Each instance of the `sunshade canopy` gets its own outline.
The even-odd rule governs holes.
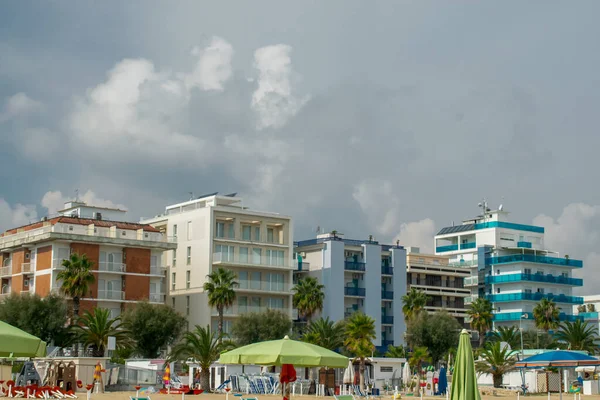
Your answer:
[[[322,366],[336,368],[345,368],[348,364],[348,358],[332,351],[318,346],[303,342],[291,340],[288,336],[281,340],[268,341],[247,345],[221,354],[219,362],[222,364],[241,364],[274,365],[279,366],[285,364],[291,364],[296,366],[309,367],[315,367]]]
[[[467,330],[463,329],[460,335],[459,344],[455,362],[454,370],[451,387],[450,400],[480,400],[481,398],[478,388],[473,354],[470,339],[470,335]]]
[[[547,352],[532,356],[520,361],[514,365],[518,368],[538,368],[551,367],[574,368],[581,366],[593,366],[600,365],[600,360],[585,354],[579,352],[560,350]]]
[[[46,354],[46,343],[39,338],[8,324],[0,320],[0,358],[5,357],[44,357]]]

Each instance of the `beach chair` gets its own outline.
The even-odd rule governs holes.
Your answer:
[[[365,393],[363,393],[360,387],[360,385],[353,385],[353,389],[354,395],[355,395],[361,398],[368,398],[369,396]]]
[[[335,400],[356,400],[356,398],[351,394],[347,395],[335,395],[333,396]]]
[[[227,386],[231,383],[231,379],[229,379],[225,381],[215,389],[215,391],[223,393],[227,392],[226,391]]]
[[[142,397],[129,396],[130,400],[151,400],[150,396]]]

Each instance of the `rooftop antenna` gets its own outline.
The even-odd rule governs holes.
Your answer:
[[[490,211],[488,207],[488,204],[485,198],[481,201],[483,202],[478,203],[478,207],[482,208],[483,222],[486,222],[487,214],[488,211]]]
[[[317,234],[320,234],[321,230],[321,227],[319,226],[317,226],[316,231]]]
[[[188,192],[190,195],[190,201],[194,199],[194,197],[193,192]]]
[[[78,202],[79,200],[78,195],[79,191],[78,187],[76,190],[75,188],[75,202]]]

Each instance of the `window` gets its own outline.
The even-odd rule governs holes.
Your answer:
[[[250,289],[259,290],[261,289],[261,272],[251,272]]]
[[[191,264],[191,246],[188,246],[187,249],[187,255],[186,264],[189,265]]]
[[[246,271],[240,271],[238,274],[238,287],[242,289],[247,289],[248,287],[248,272]]]
[[[217,222],[216,231],[216,237],[219,238],[224,238],[225,234],[225,224],[222,222]]]
[[[380,366],[380,372],[393,372],[393,367],[391,366]]]
[[[190,288],[191,280],[191,271],[186,271],[186,289],[188,289]]]
[[[283,309],[284,307],[284,300],[281,298],[270,298],[269,301],[269,308],[274,309]]]
[[[537,272],[537,274],[543,275],[544,274],[544,270],[542,269],[538,269]]]
[[[283,291],[284,281],[284,275],[281,273],[272,273],[268,274],[268,281],[269,287],[267,288],[271,291]]]
[[[529,294],[533,293],[532,292],[532,289],[530,288],[525,288],[524,291],[524,293]]]
[[[25,259],[28,260],[30,259],[30,253],[26,253],[25,255]]]
[[[176,250],[173,250],[172,257],[172,266],[175,267],[176,267]]]
[[[499,288],[497,288],[497,293],[501,293],[501,289]]]
[[[261,298],[259,297],[252,297],[250,306],[251,306],[250,312],[260,312],[261,300]]]
[[[272,228],[267,228],[267,242],[272,243],[274,243],[274,229]]]
[[[176,301],[175,297],[172,297],[172,307],[175,308],[176,306]]]
[[[242,314],[243,313],[247,313],[248,299],[246,296],[240,296],[242,297],[238,297],[238,313]]]
[[[246,247],[240,247],[239,250],[239,261],[242,263],[248,263],[249,260],[248,255],[248,250],[250,250]]]
[[[272,265],[283,266],[284,264],[284,251],[280,250],[267,250],[266,253],[266,257],[267,265]]]
[[[260,242],[260,226],[256,226],[254,229],[254,241],[258,242],[259,240]]]
[[[176,284],[175,286],[176,280],[176,273],[172,273],[171,278],[171,290],[175,290]]]
[[[261,264],[261,249],[253,248],[253,256],[252,263],[255,264]]]
[[[537,291],[539,293],[544,294],[545,290],[544,288],[538,288]]]
[[[531,273],[531,269],[529,268],[525,268],[524,270],[524,274],[530,275]]]
[[[176,238],[177,238],[177,226],[175,223],[173,226],[173,237]]]
[[[186,315],[190,316],[190,296],[186,296]]]
[[[234,239],[235,238],[234,225],[235,224],[231,223],[229,224],[228,225],[228,238]]]
[[[242,240],[250,241],[251,239],[251,226],[247,225],[243,225],[242,228]]]
[[[501,307],[497,307],[497,312],[501,312]]]
[[[215,247],[215,251],[216,255],[214,259],[216,261],[233,261],[234,259],[234,248],[233,246],[221,245],[216,245]]]
[[[193,236],[192,227],[192,221],[188,221],[187,224],[187,240],[192,240]]]

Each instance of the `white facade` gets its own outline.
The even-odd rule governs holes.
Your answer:
[[[398,246],[381,245],[376,242],[344,239],[338,235],[326,234],[313,239],[297,242],[296,251],[299,260],[296,279],[305,274],[316,277],[325,287],[325,298],[322,316],[327,317],[334,321],[342,320],[357,311],[361,311],[375,319],[376,333],[375,345],[383,349],[390,345],[398,346],[404,343],[405,323],[402,311],[401,298],[406,292],[406,250]]]
[[[144,221],[176,238],[178,246],[176,250],[165,253],[164,265],[168,265],[168,303],[187,317],[190,327],[197,325],[205,326],[209,324],[215,329],[217,325],[217,312],[208,306],[208,298],[203,289],[206,278],[214,269],[221,267],[235,271],[239,285],[236,289],[236,304],[225,311],[224,331],[229,332],[235,318],[242,314],[253,311],[258,312],[268,309],[280,309],[291,316],[292,298],[291,292],[293,263],[292,258],[293,249],[292,222],[290,217],[274,213],[253,211],[243,206],[241,198],[215,194],[166,207],[165,214]]]
[[[596,328],[598,333],[600,330],[600,320],[599,316],[600,304],[600,295],[593,295],[589,296],[584,296],[582,305],[573,306],[573,313],[583,318],[583,320]]]
[[[544,246],[544,227],[512,223],[508,221],[508,213],[501,210],[489,210],[486,205],[483,214],[460,225],[443,228],[435,237],[436,254],[450,255],[450,264],[471,269],[471,277],[466,281],[471,290],[471,296],[464,302],[469,303],[479,296],[485,296],[492,301],[494,308],[494,326],[522,324],[524,328],[533,325],[532,310],[542,297],[552,298],[561,309],[561,319],[573,320],[572,304],[581,304],[583,298],[571,296],[573,287],[582,286],[584,281],[572,277],[573,268],[582,268],[583,264],[580,260],[574,260],[567,256],[560,257],[558,253],[547,250]]]

